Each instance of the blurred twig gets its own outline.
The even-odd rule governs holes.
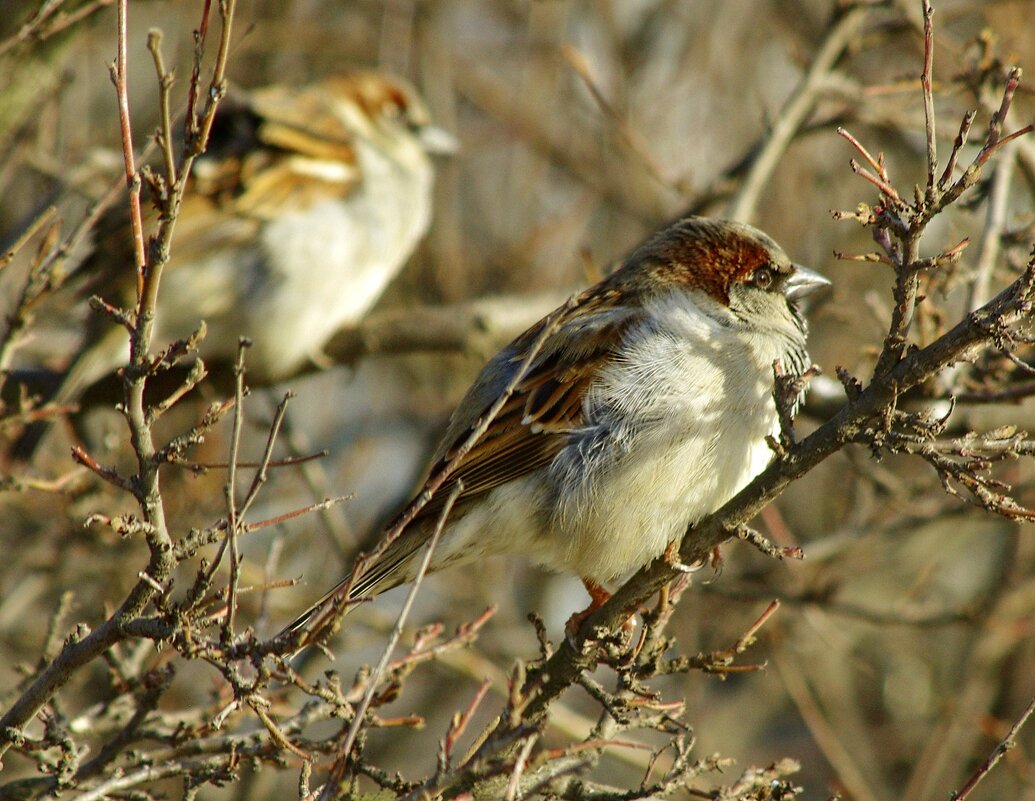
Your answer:
[[[112,4],[113,0],[90,0],[69,11],[61,10],[66,0],[44,0],[34,14],[12,35],[0,43],[0,57],[17,46],[27,42],[41,42],[85,19],[100,9]]]
[[[854,5],[846,11],[838,11],[807,71],[777,116],[760,152],[754,159],[733,199],[728,214],[731,219],[752,223],[761,193],[794,137],[813,110],[830,78],[830,74],[847,47],[853,43],[870,13],[866,5]]]

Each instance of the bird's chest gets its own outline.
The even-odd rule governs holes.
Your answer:
[[[587,398],[587,411],[592,424],[555,467],[555,476],[561,477],[558,523],[570,535],[571,556],[584,576],[615,577],[659,555],[671,540],[680,538],[685,528],[721,506],[764,468],[772,456],[764,438],[777,429],[777,417],[772,395],[772,368],[768,353],[760,353],[744,340],[707,329],[692,336],[670,330],[637,339],[603,374]]]
[[[269,365],[271,374],[285,373],[307,358],[317,357],[325,341],[344,324],[355,322],[367,312],[403,264],[430,221],[431,165],[417,164],[412,171],[376,158],[362,161],[364,180],[344,198],[327,200],[265,224],[258,247],[259,252],[242,305],[253,341],[253,357]]]
[[[764,438],[775,431],[777,420],[772,394],[772,366],[764,365],[748,344],[732,336],[682,340],[662,335],[635,349],[609,377],[608,395],[625,400],[601,409],[600,418],[603,427],[615,433],[620,446],[608,480],[633,486],[639,494],[676,515],[696,519],[720,506],[768,463],[771,453]]]

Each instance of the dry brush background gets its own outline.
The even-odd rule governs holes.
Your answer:
[[[796,430],[811,433],[845,401],[835,367],[867,382],[895,317],[894,273],[886,264],[835,258],[881,250],[865,227],[830,213],[878,203],[878,189],[848,166],[865,158],[835,130],[841,125],[883,161],[906,204],[926,181],[923,17],[920,2],[634,0],[238,2],[227,72],[241,86],[304,81],[350,66],[379,66],[407,76],[421,89],[437,122],[460,138],[460,153],[439,165],[433,231],[359,332],[344,332],[340,366],[246,398],[241,457],[260,460],[276,405],[287,388],[294,391],[274,456],[330,451],[322,460],[272,469],[248,516],[255,523],[343,494],[348,501],[242,535],[237,618],[240,652],[191,650],[179,631],[160,649],[153,640],[170,609],[148,607],[149,621],[73,672],[23,732],[5,731],[0,797],[273,799],[320,791],[371,665],[379,659],[406,592],[398,590],[357,611],[332,646],[334,663],[315,650],[296,666],[309,695],[247,657],[347,568],[382,520],[412,489],[447,415],[487,355],[665,222],[684,212],[742,216],[768,231],[798,260],[830,276],[835,289],[811,311],[811,355],[825,374]],[[796,481],[753,524],[781,547],[802,547],[806,559],[777,561],[742,543],[726,545],[722,570],[697,572],[655,646],[660,659],[693,657],[645,683],[612,642],[601,666],[551,704],[548,713],[463,773],[463,757],[504,708],[521,719],[521,683],[546,647],[527,617],[535,611],[556,648],[567,616],[586,601],[579,583],[506,560],[430,577],[423,585],[356,761],[358,797],[442,797],[689,798],[787,798],[879,800],[944,798],[963,787],[1035,696],[1035,541],[1024,509],[1033,505],[1031,370],[1001,354],[1030,359],[1029,344],[990,332],[975,366],[943,370],[900,404],[905,413],[954,410],[944,429],[913,442],[919,421],[891,415]],[[31,267],[72,230],[123,169],[115,97],[107,69],[116,51],[114,6],[71,0],[34,28],[21,28],[39,6],[25,2],[0,30],[0,241],[9,248],[52,203],[58,210],[0,272],[5,315],[13,314]],[[67,641],[96,630],[137,584],[150,555],[145,539],[97,521],[140,514],[132,498],[71,460],[66,437],[25,466],[6,467],[0,535],[0,707],[5,713]],[[910,342],[925,347],[1024,272],[1035,236],[1035,137],[1028,134],[998,149],[961,202],[933,216],[917,257],[933,259],[969,236],[970,246],[924,270]],[[947,0],[935,6],[933,95],[942,167],[967,109],[978,110],[961,167],[976,158],[1007,83],[1008,64],[1035,70],[1035,3]],[[129,4],[129,96],[138,153],[158,122],[154,67],[145,46],[147,29],[161,28],[166,65],[177,72],[173,100],[182,106],[203,3],[139,2]],[[73,351],[87,304],[46,290],[2,353],[4,369],[59,370]],[[173,541],[215,528],[226,515],[225,471],[163,467],[160,488]],[[1035,736],[1030,726],[970,797],[1035,800]],[[948,495],[934,466],[997,452],[992,470],[1019,507],[999,516],[972,502],[966,478],[983,465],[966,463]],[[125,421],[103,408],[94,414],[106,450],[94,457],[130,470]],[[226,462],[231,436],[229,415],[190,456],[199,463]],[[160,441],[196,424],[205,405],[184,403],[156,429]],[[1035,115],[1032,90],[1020,83],[1004,133],[1024,127]],[[220,538],[170,574],[178,601]],[[731,667],[723,660],[775,598],[782,604]],[[18,433],[17,405],[5,388],[4,441]],[[213,578],[211,616],[218,619],[226,569]],[[207,67],[215,55],[219,15],[213,8]],[[202,387],[205,402],[228,397],[222,388]],[[997,431],[991,439],[957,441],[969,432]],[[296,586],[262,587],[303,575]]]

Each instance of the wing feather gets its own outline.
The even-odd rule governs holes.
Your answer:
[[[472,449],[464,455],[447,480],[435,490],[428,504],[420,511],[417,520],[434,519],[459,481],[464,485],[456,503],[461,504],[502,485],[532,473],[550,463],[578,431],[590,424],[585,415],[585,397],[601,367],[611,360],[627,328],[639,313],[635,309],[613,304],[600,304],[593,310],[576,307],[580,314],[561,324],[557,331],[547,340],[525,376]],[[522,355],[542,330],[542,322],[524,334],[487,366],[459,408],[468,412],[461,422],[454,418],[440,449],[440,454],[429,474],[432,478],[444,470],[523,364]],[[495,393],[486,390],[486,385],[496,389]],[[468,401],[477,402],[474,411]]]
[[[336,97],[321,84],[300,88],[277,86],[235,93],[218,111],[208,151],[195,166],[193,190],[229,212],[246,218],[265,219],[273,217],[287,209],[305,210],[324,199],[346,197],[360,180],[354,133],[335,109]]]

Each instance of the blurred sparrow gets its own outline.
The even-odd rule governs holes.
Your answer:
[[[458,458],[451,476],[431,494],[430,500],[382,553],[342,582],[284,631],[299,631],[300,647],[333,631],[351,601],[376,594],[413,579],[448,497],[463,483],[430,561],[430,571],[506,553],[521,553],[552,570],[570,570],[580,577],[594,600],[586,614],[609,597],[601,585],[635,570],[680,542],[687,528],[724,504],[766,466],[772,456],[765,437],[779,432],[774,396],[774,360],[790,375],[807,369],[806,324],[795,301],[829,282],[819,274],[792,263],[778,244],[757,229],[735,222],[689,217],[658,233],[634,252],[616,272],[581,294],[535,353],[531,352],[549,317],[513,341],[487,364],[454,413],[430,472],[432,480],[454,457],[480,421],[522,369],[528,369],[476,445]]]
[[[431,126],[425,106],[405,82],[375,72],[357,72],[328,78],[304,87],[282,85],[231,93],[218,110],[208,150],[198,161],[179,216],[171,261],[163,276],[156,314],[155,343],[188,336],[204,319],[208,330],[199,352],[205,360],[233,361],[241,335],[253,340],[246,360],[251,381],[267,384],[293,374],[308,361],[326,361],[320,349],[337,330],[362,318],[400,269],[428,228],[431,214],[433,169],[429,154],[452,149],[452,137]],[[124,289],[117,302],[130,302],[132,262],[128,222],[124,210],[101,223],[96,251],[82,268],[87,291],[110,299],[114,284]],[[127,335],[104,320],[69,370],[55,401],[73,401],[83,390],[128,360]]]

